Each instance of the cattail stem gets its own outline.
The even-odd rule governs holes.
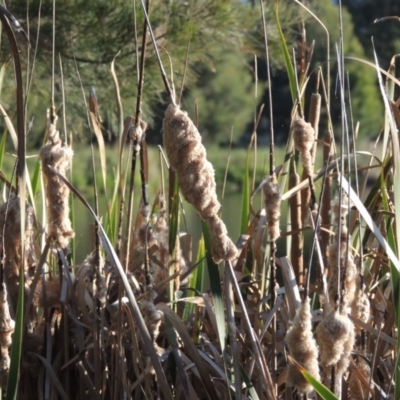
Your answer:
[[[301,204],[301,196],[298,190],[295,195],[290,198],[289,202],[290,208],[291,228],[292,232],[291,247],[291,260],[294,270],[297,284],[301,287],[304,283],[303,251],[302,236]],[[300,181],[300,179],[297,173],[290,174],[289,183],[289,187],[292,188],[298,185]]]
[[[325,266],[329,265],[328,264],[329,253],[330,233],[326,231],[330,228],[331,224],[330,209],[331,211],[331,198],[332,180],[331,176],[327,175],[324,180],[324,185],[321,204],[321,250]],[[327,129],[324,134],[323,161],[324,165],[328,165],[330,161],[331,148],[332,138],[332,132]]]

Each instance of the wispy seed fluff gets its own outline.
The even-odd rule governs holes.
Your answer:
[[[275,174],[267,176],[262,184],[262,190],[263,190],[266,213],[267,222],[268,226],[269,240],[274,241],[278,239],[280,235],[279,221],[280,215],[281,195],[279,185]]]
[[[370,302],[368,296],[365,292],[362,287],[358,286],[354,299],[351,305],[351,316],[365,323],[369,323],[370,313]],[[362,328],[357,325],[355,327],[357,333],[359,333]]]
[[[307,175],[312,175],[313,171],[313,165],[312,150],[314,145],[315,139],[315,133],[313,128],[311,124],[306,122],[303,118],[296,118],[293,123],[293,136],[295,148],[300,152],[301,160],[303,164],[304,169]]]
[[[64,176],[69,168],[73,153],[72,149],[68,146],[62,144],[59,133],[56,129],[57,116],[52,124],[48,118],[48,141],[41,149],[39,154],[42,162],[42,169],[45,179],[45,186],[47,203],[48,225],[49,223],[48,235],[54,239],[63,250],[68,247],[70,240],[74,235],[69,217],[69,189],[58,176],[53,173],[49,167],[53,168],[60,174]]]
[[[319,381],[320,377],[318,363],[318,348],[312,332],[312,316],[310,310],[310,303],[308,298],[306,301],[302,302],[295,316],[292,327],[288,331],[285,338],[289,351],[290,355],[316,379]],[[287,385],[295,387],[300,392],[306,394],[312,391],[313,389],[312,385],[307,382],[299,371],[296,366],[290,363],[287,372]]]
[[[321,365],[327,377],[330,376],[330,367],[336,367],[336,377],[335,388],[337,382],[339,382],[343,374],[347,369],[349,364],[351,351],[353,349],[355,337],[354,326],[349,318],[338,311],[333,311],[326,316],[317,327],[317,342],[319,346],[320,352]]]
[[[217,199],[215,177],[213,166],[206,158],[206,151],[201,142],[201,137],[197,129],[186,113],[177,106],[170,104],[166,110],[163,125],[163,142],[172,169],[176,172],[182,193],[186,200],[193,205],[200,216],[208,225],[210,232],[212,247],[212,255],[215,262],[234,259],[237,255],[237,248],[228,236],[226,227],[218,215],[221,205]]]
[[[369,397],[370,388],[368,387],[370,380],[371,373],[371,369],[367,362],[363,358],[359,357],[357,363],[357,370],[358,374],[352,373],[351,377],[350,377],[348,386],[349,388],[349,397],[354,400],[363,399],[368,399]],[[363,379],[359,379],[361,378],[357,375],[361,375]],[[371,383],[371,389],[373,386]]]

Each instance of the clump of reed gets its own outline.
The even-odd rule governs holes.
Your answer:
[[[17,389],[22,399],[53,398],[189,398],[250,398],[285,399],[314,398],[324,384],[339,397],[357,399],[381,396],[398,398],[400,377],[396,371],[398,332],[398,262],[395,225],[396,182],[394,148],[387,147],[378,165],[382,174],[377,184],[355,194],[357,186],[341,182],[361,171],[348,160],[360,157],[352,141],[352,154],[345,155],[336,150],[334,126],[319,119],[321,109],[330,117],[329,92],[324,106],[318,93],[312,93],[308,121],[298,113],[299,103],[307,103],[307,97],[298,99],[285,156],[275,164],[272,160],[267,178],[255,177],[262,182],[263,201],[250,203],[250,198],[244,199],[241,215],[230,213],[229,218],[240,220],[242,232],[235,246],[220,215],[221,205],[217,197],[214,170],[196,125],[178,105],[168,105],[163,122],[163,140],[170,167],[170,180],[175,173],[182,194],[208,226],[211,238],[202,237],[197,246],[187,229],[179,201],[165,195],[162,153],[146,146],[146,125],[141,119],[140,100],[136,118],[130,118],[122,134],[118,149],[105,148],[115,159],[115,175],[107,181],[114,184],[113,195],[98,203],[102,191],[94,189],[95,211],[91,210],[81,193],[65,182],[72,159],[72,149],[63,143],[56,127],[57,119],[53,112],[48,119],[47,143],[40,151],[47,211],[42,228],[36,220],[34,209],[27,201],[21,214],[21,194],[1,175],[10,192],[0,210],[0,387],[5,388],[13,361],[14,329],[23,339],[23,353]],[[69,205],[70,190],[88,208],[95,228],[81,234],[93,237],[82,260],[68,250],[74,233]],[[137,155],[140,160],[141,195],[134,198]],[[156,189],[146,190],[155,164]],[[18,297],[25,301],[24,319],[17,313]],[[25,215],[24,249],[21,249],[21,215]],[[380,222],[381,240],[375,225],[364,226],[372,220]],[[322,140],[317,135],[323,123],[327,129]],[[126,137],[130,140],[132,159],[127,156]],[[142,50],[146,47],[147,21],[143,33]],[[225,269],[215,268],[214,262],[225,261]],[[307,85],[309,76],[300,76],[300,85]],[[319,382],[310,384],[305,371]],[[300,86],[297,93],[307,93],[305,86]],[[290,217],[285,210],[287,200],[290,204]],[[25,287],[18,287],[22,273]],[[95,203],[108,204],[105,211]],[[364,167],[365,180],[370,171]]]

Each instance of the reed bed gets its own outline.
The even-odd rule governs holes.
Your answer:
[[[381,156],[367,149],[360,152],[346,124],[348,108],[343,66],[338,62],[338,81],[341,88],[342,130],[334,133],[324,79],[309,99],[305,94],[309,76],[299,76],[289,57],[285,59],[292,91],[293,113],[284,160],[274,160],[274,144],[271,140],[269,175],[256,177],[260,187],[251,193],[248,173],[255,142],[249,144],[246,163],[243,167],[243,208],[224,213],[224,218],[236,219],[243,229],[239,238],[231,238],[221,217],[221,203],[217,196],[219,186],[196,125],[174,97],[161,62],[160,67],[172,104],[166,105],[163,126],[164,148],[155,160],[149,160],[141,108],[141,93],[145,89],[145,55],[142,51],[136,115],[127,118],[120,139],[114,180],[107,180],[106,154],[100,154],[102,179],[107,185],[107,210],[99,209],[97,183],[94,190],[95,204],[93,208],[72,184],[80,166],[69,169],[74,162],[73,150],[59,135],[54,105],[50,106],[47,131],[37,166],[43,176],[23,172],[20,161],[16,184],[11,174],[1,172],[4,200],[0,208],[0,384],[3,398],[10,399],[260,399],[400,399],[400,375],[398,367],[400,317],[399,206],[398,174],[400,149],[397,134],[398,99],[388,99],[383,81],[379,81],[387,114],[382,118],[384,147]],[[91,244],[85,259],[77,260],[73,251],[76,215],[70,208],[71,195],[76,197],[86,208],[94,223],[87,231]],[[187,229],[182,202],[187,201],[203,221],[201,241],[196,245]],[[148,191],[150,162],[160,165],[156,196]],[[41,194],[46,207],[42,217],[38,215],[35,195]],[[378,167],[379,174],[372,185],[365,185],[373,167]],[[23,128],[17,132],[19,148],[24,146],[25,136]],[[309,101],[311,105],[308,123],[301,108]],[[145,21],[143,34],[152,33],[149,19]],[[387,73],[386,85],[394,85],[394,77]],[[360,168],[359,158],[365,158],[368,168]],[[324,160],[321,169],[315,167],[316,158]],[[91,120],[96,131],[96,115],[91,111]],[[282,34],[282,51],[289,54]],[[1,145],[1,160],[6,148]],[[322,110],[328,118],[320,119]],[[107,152],[103,144],[98,151]]]

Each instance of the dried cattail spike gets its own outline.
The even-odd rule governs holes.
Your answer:
[[[368,323],[370,316],[370,302],[368,296],[363,289],[359,286],[355,294],[354,299],[351,305],[351,316],[365,323]],[[357,324],[355,327],[357,334],[362,330]]]
[[[333,311],[327,315],[317,327],[317,342],[319,346],[320,352],[321,365],[324,371],[326,377],[330,377],[331,368],[336,366],[334,387],[336,392],[338,391],[339,383],[343,374],[347,370],[350,360],[350,355],[354,345],[355,336],[354,325],[348,317],[337,311]]]
[[[281,195],[279,185],[275,174],[267,176],[262,184],[262,189],[263,189],[267,221],[268,225],[269,240],[274,241],[278,239],[280,235],[279,221],[280,215]]]
[[[197,129],[186,113],[175,105],[168,105],[163,123],[164,145],[167,153],[171,168],[176,172],[182,193],[186,200],[193,205],[202,218],[208,224],[211,236],[215,241],[212,247],[213,257],[216,262],[223,260],[231,260],[237,257],[236,247],[227,235],[226,227],[217,215],[221,207],[217,198],[214,171],[212,165],[206,158],[206,151],[201,142],[201,137]]]
[[[318,363],[318,348],[312,332],[312,316],[310,310],[310,301],[308,299],[300,305],[293,322],[293,326],[288,331],[285,338],[289,351],[290,355],[316,379],[320,381],[320,377]],[[288,367],[287,376],[287,386],[293,386],[300,392],[305,394],[311,392],[313,389],[312,385],[306,381],[302,374],[299,371],[297,367],[290,363]]]
[[[350,399],[358,400],[359,399],[369,399],[370,388],[368,386],[370,381],[371,373],[371,369],[367,362],[361,357],[358,357],[357,366],[357,373],[353,372],[349,380],[349,395]],[[371,389],[373,386],[371,383]]]
[[[151,337],[157,350],[159,348],[155,342],[159,334],[160,326],[164,316],[163,312],[157,310],[153,302],[151,301],[142,301],[140,306],[145,323],[149,331]]]
[[[347,316],[343,315],[337,311],[333,311],[326,316],[317,327],[317,342],[320,348],[321,364],[327,367],[336,365],[343,354],[346,344],[352,336],[354,340],[354,327],[351,321]]]
[[[71,239],[74,235],[69,217],[69,189],[61,179],[51,171],[50,166],[64,177],[67,171],[70,167],[70,163],[72,159],[73,153],[72,149],[66,145],[62,145],[58,132],[56,129],[57,116],[52,124],[49,122],[49,140],[41,149],[39,154],[42,164],[42,169],[45,179],[45,183],[49,229],[49,236],[56,240],[59,246],[63,249],[67,248]]]
[[[208,225],[210,232],[211,251],[213,256],[214,261],[218,263],[223,260],[231,260],[235,258],[237,254],[237,248],[228,236],[226,226],[218,216],[214,216],[205,220]]]
[[[293,136],[295,148],[299,151],[305,172],[306,172],[307,176],[311,176],[313,172],[313,162],[311,154],[312,149],[314,144],[315,138],[314,130],[310,123],[305,122],[305,120],[301,118],[296,118],[293,123]]]
[[[20,229],[21,220],[20,199],[18,195],[11,193],[9,200],[0,207],[0,251],[4,256],[4,274],[5,280],[12,304],[15,308],[17,302],[19,283],[19,276],[22,266],[21,242]],[[25,256],[24,269],[26,284],[29,285],[31,276],[33,276],[37,262],[36,245],[34,239],[34,231],[35,221],[34,210],[30,204],[26,201],[25,206]]]

